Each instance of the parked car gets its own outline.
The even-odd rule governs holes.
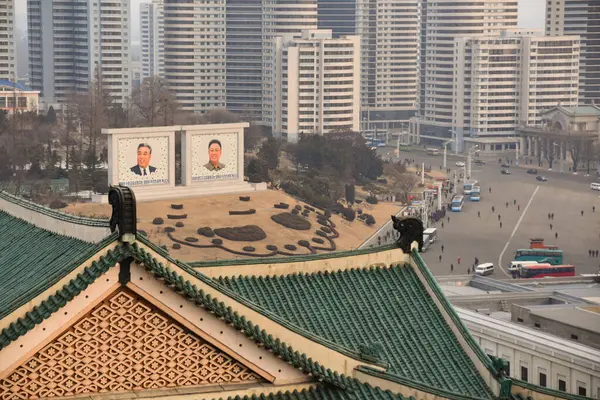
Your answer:
[[[461,161],[457,161],[456,164],[456,166],[460,167],[464,167],[465,166],[465,162]]]
[[[509,170],[503,169],[502,171],[501,169],[501,174],[506,175],[511,175],[511,172]]]
[[[474,162],[475,164],[480,165],[485,165],[485,162],[483,160],[477,159]]]
[[[509,165],[505,163],[501,164],[501,167],[504,168],[510,168],[510,165]]]
[[[542,176],[538,175],[537,177],[536,175],[536,180],[539,181],[546,182],[547,180],[548,179],[544,176]]]
[[[528,174],[532,174],[536,175],[538,174],[538,170],[536,169],[528,169],[527,172]]]

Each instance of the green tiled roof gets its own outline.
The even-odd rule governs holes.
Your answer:
[[[389,391],[384,391],[379,388],[375,388],[368,384],[363,384],[351,379],[351,383],[347,389],[341,389],[332,385],[320,385],[315,388],[305,389],[300,391],[296,390],[292,391],[280,392],[274,394],[262,395],[242,396],[229,397],[228,400],[405,400],[403,399],[416,400],[412,396],[407,398]]]
[[[306,330],[355,351],[360,351],[361,347],[376,342],[382,346],[382,356],[390,365],[388,374],[395,375],[436,388],[466,396],[480,398],[489,398],[493,396],[474,365],[465,353],[430,296],[410,266],[396,266],[389,268],[355,269],[330,273],[297,274],[274,277],[257,277],[219,278],[219,282],[270,311]]]
[[[562,107],[564,110],[570,113],[575,114],[583,114],[600,115],[600,108],[593,106],[577,106],[575,107]]]
[[[41,293],[61,279],[87,258],[91,256],[108,243],[117,237],[112,235],[105,241],[99,244],[88,243],[80,240],[46,231],[15,217],[1,210],[0,213],[0,320]]]

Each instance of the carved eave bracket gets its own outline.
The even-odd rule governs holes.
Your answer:
[[[109,202],[112,206],[112,215],[110,221],[111,233],[118,229],[120,242],[131,243],[136,240],[137,225],[136,206],[135,196],[132,189],[128,187],[119,185],[120,186],[111,186],[108,197]]]

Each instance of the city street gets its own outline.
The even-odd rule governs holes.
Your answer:
[[[506,266],[513,258],[515,250],[529,247],[529,238],[544,237],[546,244],[557,244],[564,252],[564,262],[576,265],[576,274],[597,272],[600,267],[600,258],[589,257],[589,250],[600,250],[600,224],[597,219],[600,214],[600,192],[589,190],[589,183],[595,181],[595,177],[588,177],[545,170],[538,168],[539,174],[548,177],[548,182],[536,181],[535,175],[527,174],[526,170],[537,166],[517,167],[513,164],[509,169],[512,175],[501,175],[497,157],[485,160],[485,165],[472,165],[472,178],[479,180],[482,188],[480,202],[470,202],[467,198],[462,212],[449,212],[450,222],[444,219],[444,228],[439,221],[434,227],[438,227],[438,241],[422,254],[425,261],[435,275],[450,275],[450,265],[454,263],[454,274],[463,274],[473,267],[475,256],[482,262],[492,262],[496,267],[495,277],[507,278]],[[400,152],[400,158],[411,158],[437,169],[442,165],[443,156],[428,156],[422,151]],[[447,166],[455,170],[457,160],[465,161],[465,157],[448,155]],[[382,148],[377,152],[383,155],[393,156],[393,148]],[[554,213],[554,220],[548,220],[548,213]],[[458,194],[462,192],[462,184],[459,184]],[[445,201],[446,205],[450,200],[450,196]],[[591,209],[596,206],[596,213]],[[441,245],[445,248],[442,254]]]

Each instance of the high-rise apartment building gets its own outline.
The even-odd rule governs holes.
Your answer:
[[[262,110],[263,123],[268,126],[274,126],[274,114],[273,105],[278,103],[282,100],[275,97],[277,93],[281,93],[281,88],[277,86],[281,72],[277,70],[274,63],[276,58],[274,52],[276,38],[284,36],[300,38],[303,30],[317,30],[317,0],[263,0],[263,72],[262,93],[263,97]]]
[[[546,0],[546,35],[579,35],[581,39],[580,69],[579,76],[579,98],[580,104],[589,104],[593,102],[600,105],[600,0]]]
[[[86,91],[93,80],[100,79],[103,89],[118,103],[126,102],[131,90],[131,67],[130,0],[27,0],[30,76],[32,89],[41,91],[41,96],[48,102],[65,103],[70,94]]]
[[[362,107],[362,129],[372,129],[376,127],[382,129],[398,127],[400,123],[414,116],[417,108],[419,91],[419,68],[420,0],[318,0],[318,29],[332,29],[334,38],[343,35],[361,35],[362,69],[362,91],[361,95]]]
[[[262,0],[227,0],[226,5],[226,99],[228,111],[238,114],[245,120],[260,122],[262,118],[262,79],[263,75],[262,64],[262,25],[263,21],[262,14]]]
[[[226,13],[225,0],[164,0],[164,60],[165,78],[170,89],[174,94],[182,109],[196,113],[204,113],[211,109],[226,107],[225,66],[225,45],[226,35],[225,17]]]
[[[154,0],[150,3],[140,3],[140,28],[141,50],[141,79],[155,76],[164,77],[164,7],[163,0]]]
[[[437,2],[423,1],[421,17],[421,92],[419,100],[420,104],[420,136],[429,135],[439,137],[452,137],[451,129],[453,121],[454,57],[454,45],[456,37],[465,36],[473,37],[490,35],[501,30],[516,28],[518,0],[452,0],[454,1]]]
[[[14,0],[0,0],[0,79],[5,80],[16,81],[16,70],[17,72],[16,61],[15,32],[15,17]]]
[[[486,144],[486,137],[516,136],[519,127],[540,125],[543,112],[558,105],[569,107],[577,106],[578,98],[579,36],[560,36],[550,37],[537,33],[515,30],[502,32],[486,36],[456,38],[454,42],[454,51],[452,127],[460,143],[467,137],[479,138],[480,147]]]
[[[332,38],[331,30],[305,30],[300,38],[288,35],[275,39],[274,58],[275,70],[281,73],[272,79],[279,91],[272,97],[282,100],[270,106],[274,113],[273,132],[292,142],[297,142],[300,133],[313,134],[323,134],[335,130],[349,130],[358,131],[360,127],[360,38],[356,36],[344,36],[337,38]]]

